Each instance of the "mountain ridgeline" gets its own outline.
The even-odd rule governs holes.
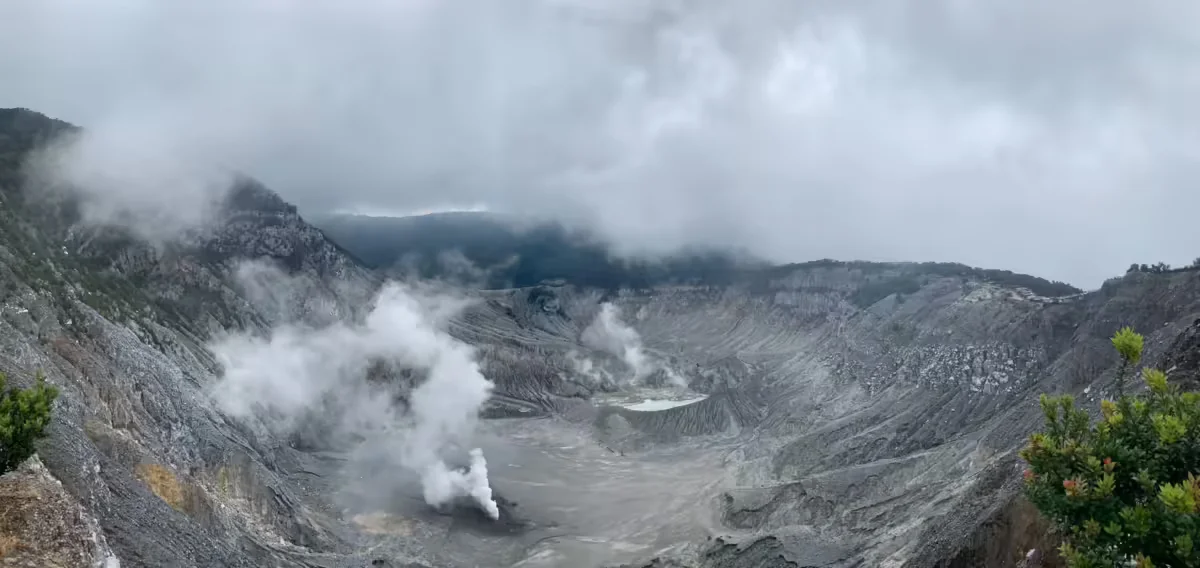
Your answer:
[[[439,279],[474,278],[473,284],[492,289],[535,286],[547,281],[566,280],[578,285],[614,291],[624,288],[647,288],[662,284],[727,284],[744,268],[766,266],[746,255],[722,251],[684,251],[668,258],[645,260],[615,257],[603,243],[581,231],[574,231],[554,222],[522,225],[497,214],[469,212],[450,212],[407,217],[380,217],[340,214],[316,215],[311,221],[371,268],[387,272],[408,272],[422,278]]]
[[[384,217],[342,214],[315,215],[310,221],[369,267],[382,271],[410,269],[423,278],[452,278],[462,266],[452,260],[458,257],[486,273],[478,283],[492,289],[532,287],[548,281],[564,280],[578,286],[607,290],[640,289],[673,284],[721,286],[764,279],[793,270],[837,266],[870,268],[888,263],[845,262],[828,259],[773,267],[748,255],[725,251],[686,251],[653,260],[616,258],[602,242],[583,232],[573,232],[554,222],[523,226],[494,213],[454,212],[405,217]],[[921,263],[913,266],[912,274],[886,281],[873,282],[855,294],[854,302],[864,307],[892,294],[909,294],[922,287],[922,275],[984,280],[1004,286],[1025,288],[1040,296],[1055,297],[1077,294],[1082,291],[1068,284],[1004,270],[979,269],[956,263]],[[447,259],[446,253],[461,254]]]
[[[1126,324],[1146,334],[1144,359],[1189,386],[1200,376],[1200,272],[1130,272],[1089,293],[1031,276],[943,263],[812,262],[771,268],[726,255],[700,256],[635,269],[557,227],[517,230],[489,216],[453,215],[401,219],[323,218],[316,229],[273,192],[248,178],[237,182],[208,227],[153,244],[122,228],[83,225],[76,201],[31,192],[22,165],[35,148],[74,127],[25,109],[0,110],[0,371],[17,387],[31,386],[38,371],[60,392],[35,458],[0,479],[0,555],[13,565],[159,567],[416,568],[438,566],[777,568],[875,566],[961,568],[1014,566],[1030,548],[1052,550],[1055,538],[1020,494],[1022,467],[1016,453],[1042,421],[1036,398],[1042,392],[1073,393],[1087,406],[1112,392],[1118,364],[1108,338]],[[477,427],[501,516],[493,522],[474,510],[430,508],[367,438],[330,434],[350,420],[325,400],[284,432],[267,412],[233,417],[212,399],[224,369],[212,342],[237,330],[265,339],[289,322],[282,339],[339,322],[360,322],[393,265],[435,278],[456,273],[439,254],[450,249],[483,270],[487,289],[463,290],[472,301],[443,323],[452,339],[467,344],[494,389]],[[640,363],[688,384],[694,403],[653,411],[622,406],[612,397],[641,396],[643,385],[628,379],[629,352],[609,353],[586,340],[604,302],[638,333]],[[423,372],[363,360],[352,367],[403,410]]]

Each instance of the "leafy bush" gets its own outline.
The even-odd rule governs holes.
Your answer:
[[[1066,539],[1059,551],[1072,568],[1087,568],[1134,565],[1140,567],[1200,567],[1200,434],[1200,393],[1180,393],[1160,370],[1145,367],[1140,374],[1150,390],[1144,395],[1120,395],[1116,401],[1103,400],[1095,423],[1070,395],[1040,397],[1046,429],[1033,435],[1020,455],[1030,464],[1024,475],[1026,495],[1061,531]],[[1126,327],[1111,338],[1122,359],[1119,385],[1141,360],[1143,337]]]
[[[0,372],[0,474],[14,469],[35,452],[33,444],[35,440],[44,436],[43,432],[50,419],[52,402],[58,397],[58,390],[53,386],[46,384],[44,377],[39,373],[35,386],[26,389],[6,388],[7,378]]]

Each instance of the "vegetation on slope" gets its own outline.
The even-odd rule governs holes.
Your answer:
[[[1156,274],[1174,273],[1200,270],[1200,258],[1197,258],[1187,265],[1179,267],[1174,267],[1164,262],[1159,262],[1152,264],[1133,264],[1127,269],[1127,274],[1136,272]]]
[[[1181,393],[1159,369],[1145,368],[1140,372],[1149,392],[1139,395],[1120,395],[1116,401],[1102,400],[1096,423],[1067,395],[1040,398],[1045,420],[1044,431],[1033,434],[1020,455],[1030,464],[1025,473],[1026,494],[1039,510],[1056,524],[1067,539],[1059,551],[1072,568],[1122,567],[1133,561],[1139,568],[1200,566],[1200,446],[1200,392]],[[1143,337],[1126,327],[1113,336],[1112,343],[1122,358],[1119,386],[1142,359]]]
[[[51,417],[51,407],[58,394],[57,388],[46,383],[42,375],[38,375],[34,386],[24,389],[6,388],[7,377],[0,372],[0,473],[11,471],[35,453],[34,442],[44,436],[44,430]]]

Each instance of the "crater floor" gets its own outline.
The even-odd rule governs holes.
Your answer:
[[[438,546],[453,565],[545,567],[561,566],[600,567],[647,559],[685,543],[702,542],[718,532],[713,503],[723,483],[721,447],[703,447],[688,444],[623,455],[598,443],[584,428],[558,419],[503,419],[484,422],[476,440],[487,456],[490,481],[502,513],[500,521],[491,521],[467,505],[459,505],[449,512],[439,512],[424,503],[416,480],[399,485],[391,500],[382,506],[371,494],[362,495],[350,514],[367,533],[381,526],[404,527],[407,534],[426,534],[427,550]]]

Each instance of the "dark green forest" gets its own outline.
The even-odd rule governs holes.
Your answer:
[[[685,252],[671,258],[658,260],[633,260],[614,257],[603,243],[555,223],[518,227],[498,216],[484,213],[456,212],[407,217],[377,217],[342,215],[314,216],[309,219],[329,237],[373,269],[411,269],[424,278],[446,277],[450,269],[440,257],[447,251],[457,251],[476,268],[486,271],[484,286],[490,288],[526,287],[564,278],[575,285],[612,290],[623,288],[644,288],[665,283],[728,284],[745,268],[766,265],[749,260],[745,255],[712,251]]]

